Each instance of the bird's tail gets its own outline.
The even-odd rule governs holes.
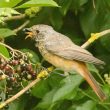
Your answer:
[[[106,99],[106,96],[101,88],[97,82],[91,74],[87,69],[86,65],[85,65],[83,62],[81,66],[80,64],[80,71],[79,72],[85,79],[89,84],[94,91],[100,99],[101,101],[102,99],[102,101]]]

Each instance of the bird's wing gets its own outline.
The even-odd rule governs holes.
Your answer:
[[[104,62],[96,58],[90,53],[86,50],[82,48],[81,47],[76,45],[67,37],[59,33],[57,34],[59,35],[55,36],[49,37],[45,43],[45,46],[48,51],[54,54],[64,58],[66,59],[75,60],[86,62],[96,64],[104,64]]]

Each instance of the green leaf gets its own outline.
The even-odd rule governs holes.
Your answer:
[[[110,91],[110,84],[105,84],[103,87],[104,92],[106,93],[109,98],[108,99],[110,98],[110,93],[109,95]]]
[[[96,0],[95,3],[95,8],[93,8],[92,4],[93,4],[92,0],[91,2],[88,2],[88,4],[85,8],[80,15],[80,21],[82,29],[84,33],[87,38],[91,36],[90,35],[91,33],[95,33],[103,31],[107,29],[110,29],[110,15],[109,11],[110,1],[109,4],[105,2],[107,2],[107,0],[100,0],[102,1]],[[110,39],[110,34],[106,35],[102,37],[97,41],[95,43],[94,50],[93,50],[95,54],[97,54],[99,57],[99,59],[101,55],[102,56],[102,60],[103,58],[108,64],[109,62],[109,58],[107,54],[110,54],[107,52],[110,52],[110,47],[109,49],[110,45],[109,41]],[[106,65],[106,67],[110,66],[108,65],[110,64]]]
[[[24,96],[23,96],[18,99],[14,101],[10,104],[9,105],[9,109],[7,110],[24,110],[27,102],[29,98],[30,97]]]
[[[70,1],[66,0],[59,0],[59,5],[61,6],[60,10],[63,15],[67,15],[66,14],[71,5],[73,0],[68,0]]]
[[[0,28],[0,37],[2,38],[7,37],[12,35],[16,35],[17,34],[13,31],[7,28]]]
[[[49,6],[58,7],[58,5],[55,1],[51,0],[31,0],[15,8],[26,8],[30,7],[43,6]]]
[[[90,37],[90,34],[95,32],[99,32],[106,29],[110,28],[110,18],[109,7],[107,7],[106,3],[105,5],[105,0],[100,0],[102,1],[96,0],[95,3],[95,9],[93,6],[93,1],[89,2],[88,4],[85,8],[80,15],[80,21],[82,29],[86,37]],[[110,5],[110,2],[109,3]]]
[[[38,56],[35,52],[31,50],[26,48],[27,49],[22,49],[20,50],[24,52],[32,55],[32,57],[30,57],[30,61],[36,64],[38,62],[40,62],[40,60]]]
[[[92,64],[87,64],[88,69],[92,72],[97,73],[98,73],[98,71],[96,67]]]
[[[82,105],[77,107],[76,110],[97,110],[96,105],[97,104],[93,101],[90,100],[86,102]]]
[[[2,17],[6,16],[9,17],[13,15],[14,14],[21,14],[15,10],[11,8],[0,8],[0,13],[1,11],[0,16]]]
[[[65,78],[64,79],[60,81],[59,85],[58,85],[54,87],[53,87],[52,91],[51,91],[47,93],[46,94],[43,98],[43,100],[34,108],[36,108],[35,110],[38,108],[45,109],[50,108],[50,109],[55,105],[56,101],[60,101],[64,99],[68,99],[69,100],[73,99],[76,95],[77,91],[77,89],[76,89],[82,81],[83,78],[79,75],[70,75],[69,77]]]
[[[54,27],[55,29],[59,30],[63,24],[63,18],[61,14],[58,10],[59,9],[53,9],[51,14],[49,15],[51,16],[50,19],[51,23]]]
[[[0,95],[2,91],[3,93],[4,94],[6,93],[3,92],[5,87],[6,85],[6,80],[1,80],[0,83]]]
[[[0,45],[0,53],[6,57],[9,58],[10,56],[9,57],[9,53],[7,49],[8,48],[3,47],[5,46]]]
[[[79,8],[80,10],[82,6],[88,2],[88,0],[73,0],[72,5],[72,9],[75,11],[79,10]]]
[[[23,0],[10,0],[8,1],[4,0],[0,0],[0,7],[14,7],[15,6]]]
[[[106,50],[110,52],[110,41],[109,43],[110,39],[110,34],[103,36],[100,40],[102,45],[106,48],[104,49],[108,49]],[[110,27],[109,26],[109,28],[110,28]]]
[[[73,93],[77,94],[73,91],[76,91],[76,89],[80,84],[81,83],[83,78],[79,75],[71,75],[69,76],[63,80],[61,81],[64,82],[65,82],[65,84],[57,90],[53,97],[53,102],[60,101],[58,100],[69,99],[67,98],[71,96],[69,95]]]
[[[51,73],[51,77],[48,77],[48,83],[49,83],[49,85],[51,88],[59,87],[59,83],[64,77],[61,76],[63,73],[61,73],[61,71],[56,70]],[[61,75],[60,74],[61,74]]]
[[[31,94],[32,92],[32,95],[36,97],[41,98],[49,91],[49,87],[47,83],[47,80],[43,80],[41,81],[33,88]]]
[[[35,108],[35,110],[38,108],[45,109],[49,108],[51,106],[52,102],[53,95],[55,94],[56,90],[57,89],[53,89],[53,90],[49,92],[44,96],[42,100]]]

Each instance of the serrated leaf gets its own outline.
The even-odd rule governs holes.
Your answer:
[[[58,7],[58,5],[55,1],[51,0],[31,0],[15,8],[25,8],[30,7],[43,6],[47,6]]]
[[[17,34],[13,31],[7,28],[0,28],[0,37],[2,38],[7,37],[12,35],[16,35]]]
[[[0,0],[0,7],[14,7],[15,6],[23,0],[10,0],[8,1],[4,0]]]
[[[9,53],[7,49],[8,48],[3,47],[5,46],[0,45],[0,53],[6,57],[9,58],[10,56],[9,57]]]

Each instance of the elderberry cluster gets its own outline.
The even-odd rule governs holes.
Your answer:
[[[37,70],[35,65],[32,64],[29,59],[28,56],[25,56],[25,57],[21,55],[17,54],[19,55],[16,55],[16,57],[14,57],[9,60],[5,60],[4,58],[0,57],[0,81],[2,80],[6,80],[6,91],[5,89],[6,94],[5,92],[6,96],[5,99],[9,98],[10,95],[14,95],[16,93],[21,89],[22,89],[22,85],[23,87],[22,83],[21,85],[22,81],[29,81],[35,79],[37,77],[36,70]],[[0,97],[1,98],[0,100],[2,101],[2,97]]]

